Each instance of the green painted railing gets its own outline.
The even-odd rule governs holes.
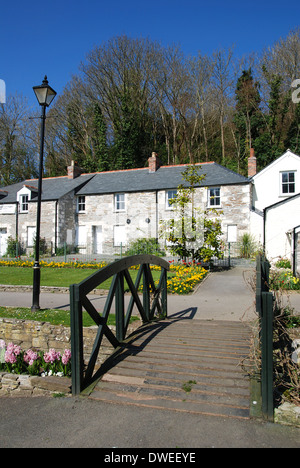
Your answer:
[[[100,270],[78,284],[70,285],[71,344],[72,358],[72,391],[73,395],[79,394],[91,383],[103,336],[105,335],[114,348],[122,347],[135,303],[143,322],[150,322],[157,312],[160,317],[167,318],[167,272],[170,268],[169,263],[158,257],[151,255],[137,255],[127,257],[115,262]],[[91,355],[85,369],[84,363],[82,314],[83,308],[85,309],[98,327],[97,333]],[[111,277],[112,281],[102,313],[98,312],[88,298],[88,294],[95,288]],[[116,336],[107,325],[108,316],[112,309],[113,299],[115,299],[116,329]],[[155,286],[150,265],[156,265],[162,268],[158,287]],[[131,298],[126,312],[125,312],[124,289],[125,279],[131,293]],[[134,285],[129,272],[129,267],[140,265]],[[142,301],[139,296],[138,289],[141,283],[143,284]]]
[[[261,398],[262,406],[261,410],[263,418],[270,421],[274,420],[273,384],[273,338],[274,302],[272,292],[269,292],[269,276],[270,264],[266,258],[262,255],[257,256],[256,275],[256,308],[260,322],[260,338],[261,360]]]

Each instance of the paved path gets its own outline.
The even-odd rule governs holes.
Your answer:
[[[210,273],[196,290],[194,294],[185,296],[168,295],[169,313],[171,315],[186,311],[193,314],[193,319],[225,320],[236,321],[248,321],[256,318],[255,307],[255,296],[250,284],[253,280],[255,273],[253,269],[242,267],[235,267],[230,270]],[[0,289],[0,305],[4,306],[21,307],[31,307],[32,303],[32,292],[5,292]],[[69,293],[63,293],[41,292],[40,299],[40,304],[41,308],[58,308],[69,310]],[[296,292],[292,292],[284,295],[284,300],[292,306],[299,315],[300,313],[300,293]],[[101,310],[106,299],[106,296],[91,295],[90,298],[97,310]],[[129,299],[129,295],[125,301]]]
[[[185,311],[192,312],[194,319],[227,320],[233,321],[246,320],[255,318],[254,310],[255,308],[254,303],[255,297],[248,284],[248,279],[254,271],[238,267],[228,271],[211,273],[198,288],[194,294],[185,296],[168,295],[168,307],[170,315]],[[32,292],[5,292],[0,290],[0,305],[4,306],[21,307],[31,307],[32,301]],[[40,304],[41,308],[53,308],[69,309],[69,294],[63,293],[41,292],[40,297]],[[106,296],[91,295],[90,298],[97,310],[101,310],[106,300]],[[130,296],[126,296],[127,302]]]

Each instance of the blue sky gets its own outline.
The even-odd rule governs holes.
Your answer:
[[[93,48],[115,36],[125,34],[131,37],[148,37],[165,45],[173,43],[180,44],[186,54],[195,55],[198,50],[209,55],[218,48],[234,45],[237,57],[254,51],[259,53],[265,47],[270,46],[281,37],[286,37],[289,32],[300,25],[300,2],[269,1],[201,0],[104,0],[48,0],[44,3],[40,0],[2,0],[0,7],[0,78],[6,82],[6,95],[18,93],[27,97],[30,105],[36,106],[36,101],[31,87],[40,84],[47,73],[49,83],[58,93],[62,93],[65,86],[78,69],[80,63]]]

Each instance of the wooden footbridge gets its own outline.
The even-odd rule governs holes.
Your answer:
[[[148,407],[181,412],[244,419],[250,418],[250,382],[242,363],[249,358],[249,329],[243,323],[211,320],[195,320],[193,308],[167,317],[167,277],[168,263],[156,257],[145,255],[126,258],[115,263],[96,273],[80,284],[71,286],[72,390],[74,394],[84,393],[92,399],[119,404]],[[99,327],[89,363],[83,363],[82,307],[86,309]],[[88,292],[110,276],[114,276],[102,315],[97,312],[87,298]],[[104,334],[115,348],[115,352],[105,362],[100,369],[94,372],[95,364]],[[127,328],[134,303],[137,307],[145,324],[125,339]],[[117,327],[116,336],[111,332],[106,323],[112,304],[115,297],[115,304]],[[155,288],[149,264],[160,265],[161,275],[159,283]],[[124,278],[126,280],[132,295],[127,311],[124,310]],[[131,265],[141,264],[135,285],[132,282],[128,270]],[[141,301],[137,292],[139,285],[143,279],[143,296]],[[153,321],[155,314],[160,318]]]

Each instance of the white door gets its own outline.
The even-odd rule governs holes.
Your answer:
[[[103,244],[102,226],[93,226],[93,235],[94,249],[94,253],[97,254],[101,254],[103,253],[102,242]]]
[[[5,255],[7,248],[7,228],[0,228],[0,254],[1,256]]]

